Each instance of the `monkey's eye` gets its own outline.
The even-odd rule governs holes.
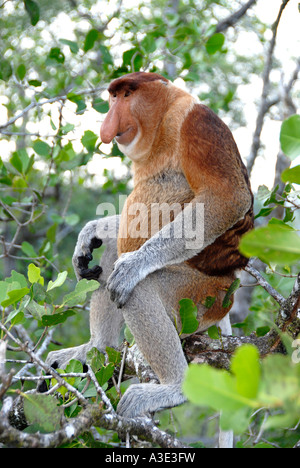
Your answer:
[[[131,93],[128,89],[126,92],[125,90],[124,97],[127,97],[131,95]]]
[[[113,92],[112,95],[113,98],[116,98],[117,97],[117,93],[115,92]]]

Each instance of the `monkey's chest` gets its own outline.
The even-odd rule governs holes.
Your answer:
[[[118,241],[118,249],[119,255],[126,252],[137,250],[145,241],[151,237],[163,227],[173,221],[179,212],[184,208],[184,204],[190,202],[194,196],[183,173],[172,171],[167,171],[155,177],[139,183],[127,199],[122,212]]]

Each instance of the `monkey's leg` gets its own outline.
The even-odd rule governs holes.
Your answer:
[[[116,229],[118,226],[118,216],[114,217],[109,217],[89,222],[83,229],[79,235],[78,240],[73,258],[73,263],[76,275],[79,280],[83,277],[90,278],[99,279],[100,285],[99,289],[93,293],[91,300],[90,315],[90,328],[91,338],[89,342],[80,346],[51,352],[48,356],[46,362],[55,367],[64,368],[71,359],[79,360],[84,363],[86,359],[86,354],[91,348],[96,347],[103,352],[107,346],[112,347],[117,347],[120,331],[124,322],[121,312],[114,303],[111,302],[109,295],[106,289],[106,281],[113,269],[113,265],[117,258],[117,250]],[[92,257],[93,250],[103,244],[105,248],[100,261],[100,265],[89,269],[88,264]]]
[[[113,347],[117,348],[119,344],[119,338],[122,327],[124,323],[124,319],[120,309],[111,301],[108,292],[104,286],[100,285],[99,289],[93,293],[91,300],[90,311],[90,329],[91,339],[86,343],[79,346],[50,352],[46,360],[48,364],[55,368],[64,368],[72,358],[85,363],[86,359],[86,354],[94,347],[103,352],[105,352],[106,347]]]
[[[229,430],[230,431],[224,431],[220,428],[219,435],[219,448],[233,448],[233,431]],[[232,335],[232,330],[230,321],[229,312],[218,324],[221,330],[222,335],[223,335],[227,336]]]
[[[118,413],[127,417],[134,417],[156,411],[160,409],[177,406],[185,401],[181,388],[184,372],[187,366],[178,334],[158,294],[159,287],[158,283],[159,273],[155,272],[136,286],[129,300],[122,309],[125,320],[134,337],[138,347],[144,357],[160,380],[160,385],[150,384],[142,384],[132,385],[127,389],[118,406]],[[164,283],[164,289],[172,286]]]

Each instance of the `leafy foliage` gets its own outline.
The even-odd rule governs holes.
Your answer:
[[[125,73],[142,70],[157,71],[172,79],[180,77],[185,86],[222,117],[226,114],[232,128],[246,124],[237,89],[263,70],[260,51],[250,58],[238,54],[236,46],[240,32],[255,32],[261,45],[265,43],[267,27],[252,15],[242,18],[234,30],[217,32],[217,23],[240,6],[240,2],[216,1],[180,1],[176,8],[165,1],[139,2],[137,6],[90,0],[69,1],[24,0],[20,2],[2,2],[0,20],[1,41],[0,50],[0,213],[1,271],[0,292],[1,318],[1,340],[8,340],[8,333],[22,334],[33,350],[42,351],[48,337],[54,337],[47,351],[78,344],[89,339],[87,323],[87,305],[91,292],[99,287],[99,282],[83,280],[76,284],[72,269],[71,259],[78,232],[85,222],[94,218],[97,205],[103,201],[113,203],[118,213],[118,195],[129,193],[130,163],[113,144],[108,148],[99,141],[99,127],[108,106],[104,91],[109,81]],[[237,350],[231,362],[230,372],[205,365],[190,366],[184,386],[187,395],[194,404],[187,418],[185,407],[177,409],[183,432],[192,420],[189,437],[194,440],[200,426],[208,430],[202,438],[214,437],[216,430],[212,417],[215,411],[221,411],[221,425],[241,434],[240,447],[247,441],[247,427],[260,434],[262,425],[268,440],[281,446],[292,446],[300,437],[296,428],[299,411],[299,367],[291,360],[294,355],[288,334],[284,333],[287,356],[276,355],[260,360],[255,346],[244,346]],[[55,396],[34,394],[36,371],[27,368],[28,353],[19,349],[6,352],[21,376],[10,386],[9,391],[23,396],[28,433],[52,433],[61,427],[65,418],[75,419],[83,410],[78,391],[86,401],[101,405],[99,385],[116,407],[120,390],[111,386],[114,371],[120,366],[120,352],[107,348],[105,356],[94,347],[88,354],[86,363],[95,377],[93,382],[80,361],[73,360],[63,369],[57,369],[55,375],[47,376],[47,382],[57,389]],[[256,198],[263,196],[263,206],[257,210],[256,219],[260,226],[245,236],[241,244],[241,252],[247,256],[256,256],[268,265],[264,278],[285,297],[291,293],[299,266],[299,237],[297,219],[300,177],[299,165],[293,165],[282,172],[281,181],[285,187],[260,188]],[[278,326],[273,324],[279,308],[275,300],[259,286],[253,293],[249,316],[234,329],[262,338]],[[282,150],[292,162],[300,155],[299,115],[295,114],[283,121],[280,136]],[[64,446],[113,447],[122,444],[116,433],[97,427],[99,440],[90,432]],[[193,333],[198,327],[196,307],[188,298],[180,300],[181,334]],[[236,279],[227,292],[222,306],[229,307],[234,292],[243,285]],[[218,327],[208,329],[209,338],[220,340]],[[216,298],[208,295],[203,305],[209,310]],[[125,329],[125,337],[131,345],[134,340],[129,330]],[[278,88],[278,83],[271,83],[271,92]],[[266,420],[259,419],[265,410]],[[25,357],[26,364],[17,363]],[[259,446],[271,446],[266,442]]]

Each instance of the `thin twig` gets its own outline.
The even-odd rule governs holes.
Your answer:
[[[246,271],[254,277],[258,281],[259,285],[265,289],[275,300],[281,307],[284,307],[286,303],[286,299],[267,282],[260,273],[260,272],[253,267],[253,261],[255,260],[250,260],[248,264],[245,268]]]
[[[99,384],[95,375],[90,366],[88,368],[88,373],[87,373],[94,384],[97,392],[101,397],[102,400],[105,404],[112,414],[115,414],[115,411],[109,399],[102,388]]]
[[[266,58],[263,74],[263,87],[260,105],[258,113],[256,122],[256,126],[253,137],[253,140],[249,157],[248,156],[247,165],[248,173],[250,174],[254,165],[260,146],[261,142],[260,138],[264,122],[265,116],[269,109],[268,98],[270,83],[270,74],[272,69],[273,61],[273,56],[276,42],[277,32],[280,20],[283,12],[289,0],[283,0],[281,5],[275,22],[272,27],[272,38],[270,42]]]

